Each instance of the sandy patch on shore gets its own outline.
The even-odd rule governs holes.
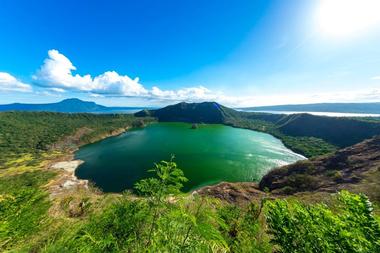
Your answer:
[[[50,192],[50,197],[54,198],[62,194],[67,194],[68,192],[82,190],[88,190],[88,180],[78,179],[75,175],[75,171],[79,165],[84,162],[80,160],[69,160],[57,162],[51,165],[49,169],[54,169],[61,170],[60,175],[49,183],[48,185]]]
[[[72,172],[73,173],[79,165],[83,163],[83,161],[81,160],[75,160],[71,161],[66,161],[58,162],[52,165],[51,168],[56,169],[62,169],[68,172]]]

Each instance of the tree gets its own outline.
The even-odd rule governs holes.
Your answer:
[[[135,188],[138,192],[140,194],[146,197],[150,206],[150,210],[153,211],[153,216],[150,227],[149,234],[146,244],[150,245],[152,236],[155,230],[155,226],[160,214],[160,210],[164,210],[163,207],[167,204],[163,201],[171,194],[179,194],[184,182],[188,179],[184,176],[183,171],[179,169],[174,161],[174,157],[173,155],[169,161],[161,161],[160,163],[156,163],[153,169],[148,171],[156,173],[156,177],[144,179],[135,184]]]

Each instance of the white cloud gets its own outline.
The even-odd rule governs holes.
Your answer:
[[[0,72],[0,90],[5,91],[15,91],[26,92],[30,92],[32,89],[30,85],[22,82],[10,74],[5,72]]]
[[[69,59],[57,50],[52,49],[48,51],[48,57],[44,62],[40,69],[33,77],[33,78],[38,85],[47,87],[72,90],[77,91],[86,91],[94,93],[112,95],[135,96],[141,96],[147,94],[147,90],[140,84],[138,78],[132,79],[127,76],[123,76],[114,71],[108,71],[93,78],[88,74],[82,76],[78,74],[73,75],[72,71],[76,71],[76,68]]]
[[[99,94],[91,93],[89,95],[90,97],[99,98],[103,98],[104,96]]]
[[[50,90],[54,92],[62,93],[66,92],[64,89],[60,88],[47,88]]]
[[[196,101],[215,100],[220,98],[221,94],[217,94],[203,86],[183,88],[176,90],[162,90],[156,86],[151,89],[146,89],[143,85],[139,83],[139,78],[133,79],[126,75],[121,75],[114,71],[107,71],[100,75],[93,77],[89,74],[84,75],[74,74],[72,72],[77,70],[71,61],[57,50],[53,49],[48,51],[48,56],[41,67],[33,77],[36,84],[43,87],[46,87],[52,91],[61,92],[67,90],[84,92],[88,92],[92,97],[109,96],[139,97],[149,99],[180,101]]]
[[[139,82],[139,78],[132,79],[126,75],[123,76],[114,71],[107,71],[105,73],[95,77],[92,83],[93,85],[91,91],[95,93],[102,94],[113,94],[117,95],[118,94],[126,96],[144,96],[148,94],[148,92]]]
[[[35,91],[35,94],[40,95],[54,97],[62,97],[62,95],[60,93],[52,92],[45,90],[39,90]]]
[[[169,100],[179,100],[184,101],[182,100],[191,101],[212,100],[218,99],[219,95],[215,93],[205,87],[201,86],[196,87],[184,88],[177,90],[168,90],[164,91],[160,89],[157,87],[153,87],[149,92],[150,96],[154,98],[164,99]]]
[[[380,76],[375,76],[370,79],[374,80],[380,80]]]

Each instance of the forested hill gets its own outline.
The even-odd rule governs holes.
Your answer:
[[[251,107],[247,108],[240,108],[244,110],[261,111],[281,111],[304,112],[328,112],[351,113],[355,113],[376,114],[380,114],[380,102],[375,103],[326,103],[304,104],[278,105],[272,106]]]
[[[139,112],[134,115],[139,116],[150,116],[158,118],[161,121],[177,121],[181,122],[202,123],[225,123],[228,119],[233,118],[239,118],[241,113],[239,112],[221,105],[215,102],[189,103],[182,102],[178,104],[168,106],[160,109],[154,110],[144,110]]]
[[[0,169],[5,165],[7,161],[17,158],[24,154],[30,154],[38,156],[44,152],[55,150],[59,150],[74,149],[80,145],[89,143],[117,133],[131,127],[138,127],[153,120],[148,118],[136,118],[132,115],[120,114],[95,114],[77,113],[73,114],[46,112],[0,112]]]
[[[101,105],[94,103],[96,102],[84,101],[74,98],[66,99],[59,102],[54,103],[38,104],[31,104],[17,103],[2,105],[0,105],[0,111],[39,111],[54,112],[77,113],[82,113],[87,112],[85,113],[103,112],[118,111],[136,109],[141,109],[141,107],[138,108],[134,107],[108,107]]]
[[[307,114],[297,114],[289,115],[247,112],[237,111],[214,102],[192,103],[183,103],[185,102],[154,110],[146,110],[136,113],[135,116],[150,116],[155,117],[160,121],[173,121],[199,123],[214,123],[230,125],[236,127],[246,128],[269,133],[281,139],[285,145],[297,152],[309,157],[326,154],[335,151],[339,148],[343,148],[380,134],[380,120],[373,118],[350,118],[318,116]]]

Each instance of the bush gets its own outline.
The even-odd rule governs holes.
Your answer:
[[[44,223],[50,203],[47,199],[47,195],[40,187],[56,174],[51,172],[35,171],[36,172],[24,173],[19,175],[2,177],[0,179],[0,250],[10,249],[16,246],[21,242],[27,240],[27,237],[30,236],[39,231],[44,227]]]
[[[218,213],[223,222],[220,229],[228,245],[231,252],[255,252],[259,253],[266,252],[272,252],[272,248],[267,237],[262,235],[264,232],[259,221],[259,217],[261,213],[261,207],[253,203],[247,206],[249,207],[243,208],[233,205],[228,205],[219,209]]]
[[[340,171],[336,171],[332,177],[335,182],[339,182],[338,183],[343,181],[343,176],[341,172]]]
[[[318,186],[318,182],[317,177],[306,174],[291,174],[288,179],[289,186],[293,188],[293,189],[297,189],[297,191],[308,191],[316,189]]]
[[[273,236],[272,242],[279,247],[281,252],[380,252],[380,226],[373,216],[373,209],[372,204],[365,195],[356,195],[343,191],[338,194],[339,205],[336,213],[334,212],[325,205],[320,204],[309,206],[296,202],[290,203],[285,200],[278,200],[267,203],[266,210],[266,217],[270,234]]]

